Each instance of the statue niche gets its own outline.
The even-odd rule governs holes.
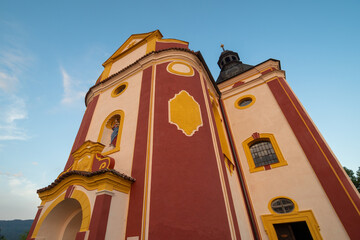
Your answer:
[[[102,154],[107,153],[105,154],[110,154],[120,149],[120,137],[123,118],[122,120],[123,112],[121,111],[115,111],[114,113],[110,114],[104,122],[102,126],[102,129],[99,137],[98,142],[102,143],[105,146],[102,152]]]

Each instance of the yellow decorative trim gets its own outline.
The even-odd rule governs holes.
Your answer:
[[[293,212],[295,212],[299,211],[298,205],[297,205],[296,201],[295,201],[292,199],[288,197],[283,196],[279,196],[272,198],[269,202],[268,204],[268,208],[270,212],[274,214],[279,214],[277,213],[272,209],[271,204],[274,200],[281,198],[283,198],[291,200],[294,204],[294,208]]]
[[[169,123],[176,125],[178,130],[180,130],[187,136],[192,136],[203,124],[201,115],[200,106],[194,98],[186,91],[182,90],[171,99],[168,102],[169,119]]]
[[[225,134],[223,125],[222,124],[222,120],[220,116],[219,112],[216,106],[216,102],[215,100],[211,100],[212,104],[212,108],[215,120],[216,127],[218,131],[219,138],[222,151],[224,155],[226,167],[227,167],[231,175],[233,173],[235,164],[231,154],[227,139]]]
[[[75,170],[91,172],[93,163],[94,154],[99,153],[104,149],[104,145],[100,143],[96,142],[96,143],[90,141],[86,141],[83,145],[81,145],[79,149],[72,153],[72,155],[74,158],[74,162],[71,168],[69,169],[74,170]]]
[[[37,223],[35,228],[34,230],[31,238],[35,238],[36,237],[39,230],[43,222],[48,215],[54,207],[58,205],[59,203],[65,199],[65,193],[64,193],[61,195],[50,205],[42,216]]]
[[[120,84],[116,87],[115,87],[111,94],[111,95],[113,98],[118,96],[122,94],[127,89],[128,85],[128,84],[129,83],[125,82]],[[117,89],[125,85],[125,87],[120,93],[116,93]]]
[[[154,99],[155,95],[154,92],[155,84],[156,66],[153,66],[152,68],[150,92],[150,99],[148,117],[148,128],[147,139],[146,160],[145,178],[144,191],[144,196],[143,194],[144,199],[143,204],[142,219],[142,223],[141,240],[145,240],[146,233],[145,235],[147,223],[146,225],[147,215],[148,198],[149,190],[149,183],[150,179],[149,178],[150,173],[151,149],[152,145],[151,137],[153,125],[153,117]]]
[[[97,191],[104,190],[112,191],[114,190],[125,193],[129,193],[131,184],[131,182],[113,174],[114,173],[106,172],[99,175],[95,175],[90,177],[79,175],[71,175],[64,179],[62,181],[52,188],[43,192],[37,193],[42,201],[42,205],[49,201],[50,201],[56,198],[70,186],[73,185],[81,186],[90,191],[95,190],[99,190]]]
[[[241,109],[243,109],[248,108],[254,104],[256,100],[255,96],[251,95],[246,95],[242,96],[236,100],[234,104],[236,108]],[[252,102],[245,106],[239,106],[239,103],[244,100],[246,99],[251,99],[252,101]]]
[[[115,115],[120,115],[120,122],[117,139],[116,144],[116,146],[111,150],[101,154],[103,155],[107,155],[111,154],[120,150],[120,143],[122,131],[124,120],[124,112],[121,110],[118,110],[114,111],[110,114],[108,116],[104,121],[101,127],[97,142],[101,142],[102,136],[103,136],[103,132],[105,127],[109,128],[109,125],[107,125],[109,119]]]
[[[194,71],[192,67],[188,64],[184,62],[175,61],[168,64],[167,69],[168,72],[176,75],[187,76],[187,77],[194,76]],[[183,72],[175,70],[174,67],[176,65],[182,65],[189,69],[188,70],[187,72]]]
[[[190,44],[188,42],[176,39],[160,39],[156,41],[159,42],[163,42],[174,43],[178,43],[186,45]]]
[[[86,194],[81,191],[77,190],[74,190],[74,191],[70,198],[75,199],[80,203],[82,212],[82,221],[80,229],[80,231],[87,231],[89,228],[91,213],[91,207],[90,202]],[[64,200],[65,200],[65,193],[64,193],[58,197],[46,210],[37,223],[31,238],[36,238],[38,232],[43,222],[52,210],[60,203]]]
[[[318,224],[312,211],[310,210],[298,211],[298,207],[297,203],[293,200],[287,197],[279,196],[271,199],[268,205],[269,209],[273,214],[266,215],[262,215],[261,217],[264,227],[269,239],[278,240],[277,235],[274,226],[274,224],[290,223],[295,222],[305,221],[314,240],[321,240],[322,238],[320,232],[320,228]],[[271,208],[271,202],[278,198],[285,198],[289,199],[293,202],[295,206],[294,210],[290,213],[279,214],[275,213]]]
[[[249,166],[249,170],[251,173],[265,170],[265,166],[256,167],[250,151],[250,146],[255,143],[261,141],[266,140],[270,141],[277,157],[279,161],[280,162],[271,164],[271,168],[275,168],[288,165],[286,160],[284,158],[277,143],[273,134],[263,133],[261,135],[260,133],[260,138],[254,139],[253,136],[252,136],[247,139],[242,143],[246,157]]]
[[[147,54],[156,50],[156,43],[158,39],[161,39],[156,37],[155,38],[153,37],[154,38],[149,38],[147,41],[147,45],[146,54]]]
[[[103,65],[104,66],[111,62],[114,62],[128,54],[137,49],[145,44],[150,42],[154,39],[160,39],[163,37],[159,30],[157,30],[152,32],[140,34],[134,34],[129,37],[121,46]],[[139,39],[141,40],[137,42],[129,47],[129,45],[133,43],[134,40],[138,40]],[[147,52],[145,53],[149,53],[148,50],[154,51],[150,48],[152,47],[147,46]],[[155,46],[153,43],[154,49],[155,51]]]
[[[81,191],[75,189],[71,196],[71,198],[78,200],[79,204],[80,203],[82,211],[82,221],[80,229],[81,232],[86,231],[88,230],[90,222],[91,212],[91,207],[90,202],[86,194]]]
[[[103,66],[105,67],[102,74],[100,82],[107,78],[108,77],[109,77],[110,72],[112,65],[113,62],[111,62],[113,61],[109,62],[105,65]]]

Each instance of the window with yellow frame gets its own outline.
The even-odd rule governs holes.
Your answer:
[[[250,172],[256,172],[270,169],[287,165],[287,163],[282,154],[273,134],[266,133],[258,134],[260,133],[255,133],[243,142],[243,146],[248,163]]]
[[[268,208],[271,214],[261,216],[262,221],[266,232],[270,240],[293,239],[308,239],[321,240],[320,228],[318,224],[312,211],[310,210],[299,211],[298,205],[294,200],[287,197],[282,196],[278,196],[270,200],[268,204]]]
[[[126,82],[122,83],[115,88],[113,90],[111,94],[112,97],[116,97],[122,94],[126,89],[128,85],[128,84],[129,83]]]
[[[104,121],[101,127],[98,139],[97,141],[105,145],[105,146],[102,152],[103,155],[107,155],[111,154],[120,150],[120,142],[124,119],[124,112],[121,110],[117,110],[108,115],[108,116]]]

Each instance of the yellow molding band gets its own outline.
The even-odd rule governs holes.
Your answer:
[[[216,106],[215,100],[213,100],[211,106],[212,104],[212,110],[214,115],[216,128],[217,128],[220,141],[220,145],[223,153],[225,156],[225,164],[231,174],[233,173],[235,164],[233,158],[232,160],[232,155],[230,152],[230,148],[225,134],[223,125],[222,124],[222,120],[220,116],[219,112]]]
[[[156,62],[152,67],[151,85],[150,88],[150,98],[149,109],[148,126],[147,147],[146,162],[144,192],[143,210],[142,219],[142,223],[141,240],[145,240],[146,236],[146,231],[145,233],[146,227],[147,205],[148,198],[149,178],[150,157],[151,148],[150,150],[151,144],[152,122],[153,105],[154,89],[154,80],[155,78]]]
[[[182,44],[187,45],[190,43],[188,42],[176,39],[158,39],[157,42],[165,42],[174,43],[178,43]]]
[[[151,52],[155,51],[156,47],[156,44],[157,38],[151,38],[147,40],[147,45],[146,54],[150,53]]]
[[[41,200],[43,201],[42,204],[52,200],[56,198],[70,186],[75,185],[81,186],[90,191],[95,190],[99,191],[104,190],[112,191],[114,190],[125,193],[129,193],[130,188],[131,186],[131,182],[113,174],[114,173],[106,172],[102,174],[89,177],[80,175],[71,175],[67,177],[54,187],[38,194]]]
[[[113,62],[112,61],[106,64],[102,74],[101,77],[101,78],[100,82],[107,78],[109,75],[112,65]]]
[[[267,83],[265,82],[261,82],[263,83],[260,83],[256,85],[244,90],[231,95],[227,97],[221,99],[225,101],[227,99],[240,94],[252,89],[262,85]]]

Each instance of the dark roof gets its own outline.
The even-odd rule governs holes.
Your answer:
[[[37,193],[40,193],[48,190],[53,188],[65,179],[70,176],[75,175],[81,176],[90,177],[103,174],[109,172],[117,176],[129,181],[133,182],[137,181],[135,179],[117,171],[113,169],[104,169],[97,171],[93,172],[77,171],[70,171],[63,174],[59,177],[52,183],[46,187],[37,190]]]
[[[217,63],[221,70],[217,80],[216,83],[218,84],[236,76],[246,71],[251,68],[252,68],[252,66],[247,64],[243,64],[240,60],[238,53],[228,50],[224,50],[220,55]]]

